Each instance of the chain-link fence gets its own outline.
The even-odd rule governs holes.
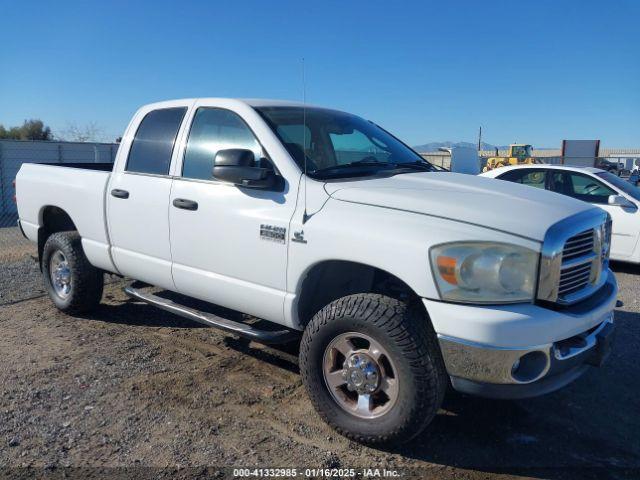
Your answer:
[[[16,225],[18,216],[15,198],[14,180],[22,163],[54,163],[114,162],[118,144],[66,142],[51,142],[0,140],[0,306],[40,295],[44,293],[37,263],[37,253],[35,245],[25,239]]]
[[[446,169],[450,169],[451,159],[451,154],[444,152],[435,152],[433,153],[421,153],[420,155],[426,160],[432,164],[442,167]]]
[[[17,210],[14,198],[15,192],[13,182],[20,168],[23,163],[73,163],[94,162],[98,163],[113,162],[118,148],[118,144],[100,143],[30,141],[0,140],[0,227],[14,226],[17,219]]]

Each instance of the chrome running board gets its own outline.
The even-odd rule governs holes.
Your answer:
[[[281,330],[263,330],[257,329],[247,324],[223,318],[210,313],[205,312],[181,305],[169,300],[150,293],[143,292],[131,285],[124,287],[124,292],[130,297],[141,301],[161,309],[207,326],[217,328],[261,343],[270,344],[281,344],[289,342],[300,336],[299,332],[292,330],[285,329]]]

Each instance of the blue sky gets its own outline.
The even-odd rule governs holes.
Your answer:
[[[528,142],[540,147],[559,147],[561,139],[600,138],[604,147],[639,147],[640,139],[640,2],[634,0],[438,1],[241,1],[65,1],[53,2],[0,0],[0,124],[15,125],[27,118],[41,118],[56,131],[69,124],[97,123],[109,138],[120,135],[133,112],[142,104],[164,99],[197,96],[265,97],[301,100],[301,58],[305,58],[308,102],[347,110],[375,121],[411,144],[449,140],[476,141],[478,125],[483,125],[485,141],[492,143]]]

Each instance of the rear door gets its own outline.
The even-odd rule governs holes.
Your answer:
[[[139,114],[143,117],[133,137],[126,139],[121,146],[128,155],[119,158],[107,192],[107,214],[113,260],[120,273],[132,278],[169,289],[175,289],[171,274],[171,253],[170,249],[168,209],[172,181],[170,169],[176,139],[187,110],[187,105],[179,105],[154,109]]]

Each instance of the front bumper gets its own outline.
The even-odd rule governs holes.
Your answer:
[[[613,315],[592,330],[559,342],[525,349],[500,349],[461,342],[441,337],[439,339],[446,366],[454,388],[460,392],[493,398],[525,398],[546,394],[563,387],[581,376],[589,366],[601,366],[609,354],[614,333]]]
[[[501,334],[496,337],[499,341],[492,343],[481,342],[448,335],[437,328],[439,342],[447,371],[456,390],[466,393],[495,398],[522,398],[540,395],[559,389],[576,379],[586,371],[589,365],[600,366],[609,354],[614,333],[613,312],[617,290],[615,279],[611,273],[604,287],[583,305],[556,311],[529,304],[530,311],[528,316],[522,316],[522,311],[518,311],[517,317],[520,321],[506,322],[513,333],[513,343],[508,345]],[[546,323],[541,315],[554,317],[570,334],[548,339],[548,333],[537,331],[533,335],[531,322],[539,322],[539,328],[544,329]],[[474,328],[472,332],[479,333],[477,319],[460,319],[461,323],[469,322]],[[521,339],[530,337],[535,343],[526,344]],[[480,310],[486,315],[486,307],[465,307]],[[488,322],[490,328],[499,328],[499,324]],[[484,336],[492,335],[484,331]],[[538,339],[546,340],[538,343]]]

